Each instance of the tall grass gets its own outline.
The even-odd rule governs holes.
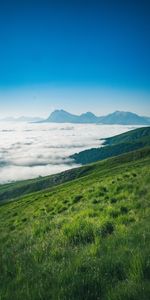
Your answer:
[[[51,189],[27,195],[16,201],[0,206],[0,292],[0,300],[7,300],[90,300],[148,300],[150,293],[150,242],[149,225],[150,174],[149,170],[150,160],[148,158],[134,162],[119,164],[112,169],[107,164],[107,169],[101,171],[99,166],[95,165],[95,171],[84,178],[67,183]]]

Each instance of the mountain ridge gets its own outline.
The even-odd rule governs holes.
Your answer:
[[[38,117],[34,116],[36,117],[28,116],[13,117],[9,116],[11,117],[8,117],[0,119],[0,122],[39,122],[43,121],[43,118],[36,116]]]
[[[150,125],[150,118],[148,117],[140,116],[135,113],[122,111],[116,111],[105,116],[97,116],[91,112],[86,112],[79,115],[76,115],[68,112],[62,109],[58,110],[55,110],[50,114],[48,118],[41,122],[68,123],[91,124],[106,124],[111,125],[115,124],[122,125]]]
[[[125,153],[143,148],[149,146],[150,146],[150,127],[145,126],[147,127],[144,127],[132,130],[103,140],[103,146],[105,147],[93,148],[76,153],[70,156],[71,159],[74,159],[75,163],[84,165],[105,159]]]

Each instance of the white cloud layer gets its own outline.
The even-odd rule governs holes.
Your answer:
[[[94,147],[99,147],[102,143],[101,138],[105,139],[106,138],[129,130],[135,128],[134,126],[107,125],[67,124],[49,124],[43,123],[39,124],[15,123],[1,123],[0,124],[0,183],[11,182],[9,181],[20,180],[57,173],[77,166],[73,161],[69,159],[70,154]]]

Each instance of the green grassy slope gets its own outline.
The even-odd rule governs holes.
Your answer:
[[[109,138],[106,139],[104,143],[105,147],[89,149],[75,154],[70,157],[75,160],[76,163],[85,164],[91,163],[111,157],[115,156],[142,148],[146,146],[150,146],[150,127],[145,127],[143,128],[139,128],[119,135]]]
[[[17,182],[12,183],[8,184],[0,185],[0,203],[9,202],[7,201],[13,200],[21,196],[47,189],[49,189],[53,187],[64,183],[70,181],[80,178],[92,173],[93,172],[98,168],[102,171],[107,170],[108,168],[108,164],[117,164],[118,160],[113,158],[113,160],[109,160],[109,162],[105,161],[104,163],[100,163],[100,168],[98,163],[96,164],[89,164],[89,165],[73,169],[54,175],[28,180]],[[142,151],[132,152],[129,154],[125,155],[120,160],[119,156],[119,165],[121,160],[127,158],[127,160],[132,160],[139,159],[140,154],[141,155],[147,155],[148,152],[149,154],[149,147],[145,147]]]
[[[106,143],[111,145],[103,148],[96,149],[92,149],[81,152],[72,156],[77,163],[85,164],[94,162],[105,159],[111,157],[120,155],[132,151],[143,148],[150,145],[150,127],[144,127],[110,138],[106,139]],[[80,177],[84,176],[90,172],[91,172],[93,167],[91,165],[83,168],[79,168],[63,172],[52,176],[42,177],[30,180],[22,181],[4,185],[0,185],[0,203],[14,199],[23,195],[38,191],[70,181]]]
[[[150,138],[150,127],[141,127],[143,128],[138,128],[121,134],[114,136],[110,138],[105,139],[105,144],[108,145],[115,145],[121,143],[132,143],[139,139],[142,139],[143,141]]]
[[[54,299],[69,300],[95,300],[99,299],[106,300],[148,300],[150,293],[149,281],[150,277],[150,238],[149,229],[150,221],[149,217],[150,211],[149,203],[150,195],[150,147],[144,150],[132,152],[128,154],[104,161],[79,169],[87,173],[72,181],[34,193],[26,195],[17,200],[0,206],[0,245],[1,257],[0,264],[1,268],[0,279],[0,300],[6,300],[44,300]]]
[[[110,138],[106,138],[105,140],[105,144],[108,145],[113,145],[121,143],[125,143],[134,142],[139,139],[145,139],[145,141],[150,139],[150,127],[141,127],[143,128],[138,128],[125,133],[114,136]]]
[[[0,185],[0,203],[4,201],[7,201],[11,199],[14,199],[22,195],[24,195],[41,190],[55,186],[65,182],[70,181],[83,176],[90,170],[93,168],[91,167],[86,167],[81,169],[82,168],[73,169],[54,175],[43,177],[36,178],[36,179],[21,181],[8,184]]]
[[[116,156],[136,150],[143,148],[147,145],[150,145],[150,138],[147,144],[141,140],[133,143],[124,143],[116,144],[111,146],[107,146],[100,148],[95,148],[83,151],[79,153],[73,155],[72,157],[75,161],[77,163],[85,165],[90,163],[99,161],[108,158]]]

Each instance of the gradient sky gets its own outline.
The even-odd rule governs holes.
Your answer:
[[[48,115],[53,109],[61,108],[78,113],[89,110],[101,115],[116,110],[128,110],[144,115],[150,115],[150,0],[120,0],[64,1],[51,0],[47,1],[24,1],[6,0],[0,2],[0,116],[25,114],[29,115]]]

